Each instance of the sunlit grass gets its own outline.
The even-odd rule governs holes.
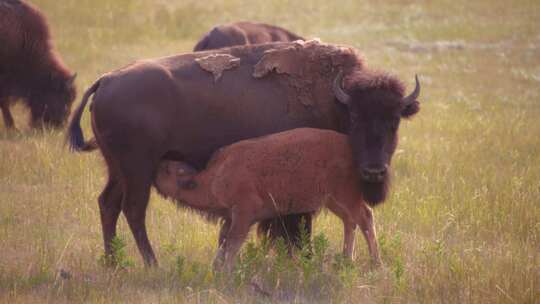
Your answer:
[[[58,49],[67,63],[78,75],[79,96],[100,75],[137,59],[190,51],[198,38],[214,24],[237,20],[256,20],[279,24],[307,37],[319,37],[326,41],[353,45],[364,53],[369,65],[395,73],[411,87],[414,73],[420,74],[422,85],[422,110],[412,121],[401,124],[400,143],[393,164],[393,182],[391,198],[375,211],[384,268],[371,269],[363,237],[357,236],[357,258],[351,271],[341,273],[332,268],[333,257],[341,251],[342,225],[338,219],[324,211],[315,222],[315,234],[324,233],[329,242],[322,280],[320,302],[381,303],[536,303],[540,297],[540,78],[540,6],[533,1],[419,1],[409,2],[321,1],[212,1],[82,0],[54,1],[34,1],[48,16]],[[274,299],[265,298],[248,285],[231,285],[208,273],[216,247],[217,227],[153,194],[147,217],[150,238],[160,260],[160,269],[145,270],[123,217],[117,229],[135,266],[116,271],[102,268],[98,262],[103,250],[97,198],[105,183],[106,171],[99,153],[69,154],[63,143],[63,131],[34,132],[27,127],[27,112],[19,105],[14,112],[19,132],[9,132],[0,124],[0,301],[12,303],[40,302],[221,303],[284,301],[304,303],[314,301],[303,284],[282,285],[287,294],[274,293]],[[270,291],[273,277],[261,267],[254,280]],[[439,41],[460,42],[461,49],[429,48]],[[264,265],[280,265],[275,254],[262,259]],[[86,134],[91,132],[87,113],[81,121]],[[410,51],[398,49],[393,42],[405,43]],[[292,275],[302,276],[298,267]]]

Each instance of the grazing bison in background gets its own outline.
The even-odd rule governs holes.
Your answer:
[[[56,127],[64,124],[69,113],[71,105],[75,98],[74,76],[63,63],[53,49],[48,27],[45,17],[39,10],[30,4],[19,0],[0,0],[0,103],[5,125],[9,128],[14,128],[14,122],[9,108],[11,103],[20,98],[31,110],[31,126],[40,127],[44,124]]]
[[[358,185],[362,182],[353,159],[347,136],[330,130],[299,128],[258,138],[241,141],[220,149],[213,155],[206,169],[197,174],[190,166],[182,162],[165,161],[160,164],[156,179],[156,187],[161,194],[179,201],[180,206],[187,206],[199,211],[209,219],[220,218],[224,220],[219,235],[219,247],[214,264],[219,268],[224,264],[226,270],[231,270],[237,253],[248,234],[251,225],[259,221],[284,215],[318,211],[325,206],[343,221],[344,229],[343,255],[353,258],[355,228],[360,227],[368,244],[369,252],[374,262],[380,263],[372,212],[362,198]],[[362,129],[359,133],[368,133],[368,129]]]
[[[160,161],[165,158],[183,161],[199,170],[205,167],[213,152],[220,148],[238,141],[301,127],[329,129],[348,134],[357,170],[361,177],[360,187],[365,201],[375,204],[385,200],[388,178],[387,169],[397,142],[397,131],[401,117],[410,117],[419,110],[419,82],[411,95],[405,96],[403,84],[396,78],[385,73],[368,69],[355,49],[311,41],[307,42],[277,43],[235,47],[212,51],[191,53],[162,58],[139,61],[103,76],[88,89],[73,116],[68,129],[68,139],[72,150],[80,150],[86,145],[80,125],[80,119],[90,96],[95,93],[92,105],[92,128],[100,150],[107,164],[109,179],[99,198],[99,202],[106,254],[111,254],[111,241],[115,235],[118,216],[123,211],[146,265],[157,262],[148,238],[145,223],[145,216],[151,188]]]
[[[198,42],[194,48],[194,51],[200,51],[216,49],[240,45],[245,45],[266,43],[275,42],[288,42],[305,39],[283,28],[277,26],[260,23],[248,22],[237,22],[214,27],[211,31],[205,34],[202,39]]]

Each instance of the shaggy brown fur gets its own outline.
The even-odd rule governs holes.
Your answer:
[[[248,233],[251,225],[259,221],[285,215],[319,211],[322,207],[326,207],[343,220],[345,230],[343,253],[352,259],[354,244],[354,229],[359,226],[367,241],[370,254],[375,261],[380,262],[371,209],[366,205],[358,188],[360,177],[356,169],[347,137],[334,131],[304,128],[300,128],[255,139],[241,141],[221,149],[211,159],[206,169],[198,174],[184,163],[175,161],[165,161],[160,164],[156,179],[156,187],[160,193],[190,207],[222,218],[224,222],[220,235],[219,248],[216,261],[219,266],[224,258],[227,269],[231,269],[237,252]]]
[[[31,126],[40,127],[44,124],[57,127],[63,125],[65,122],[76,94],[73,82],[74,76],[62,62],[58,55],[54,51],[45,17],[37,8],[26,2],[18,0],[0,0],[0,107],[2,111],[5,125],[9,128],[14,127],[14,122],[9,109],[11,103],[20,98],[31,110]]]
[[[366,82],[354,83],[353,78],[369,72],[354,49],[311,41],[304,43],[280,43],[233,47],[209,52],[198,52],[136,62],[124,68],[104,75],[85,94],[69,126],[69,139],[72,149],[80,150],[86,147],[79,120],[90,96],[95,93],[92,108],[92,130],[108,166],[109,180],[99,199],[106,254],[111,254],[110,242],[116,233],[116,223],[121,210],[126,217],[142,256],[147,264],[155,264],[156,260],[146,232],[145,217],[151,187],[160,161],[164,158],[184,161],[199,170],[205,167],[213,152],[220,148],[238,141],[302,127],[329,129],[348,134],[357,168],[362,182],[377,190],[384,181],[389,163],[397,142],[397,126],[402,117],[418,110],[419,85],[412,96],[404,97],[401,91],[395,91]],[[219,81],[214,81],[214,74],[201,68],[196,59],[206,57],[212,54],[225,54],[239,59],[239,65],[225,71]],[[377,204],[384,195],[375,194],[365,200],[370,204]],[[274,67],[262,74],[253,75],[257,66]]]
[[[277,26],[260,23],[250,22],[236,22],[228,24],[216,26],[210,31],[204,35],[202,39],[198,42],[194,48],[194,51],[200,51],[216,49],[239,45],[245,45],[266,43],[273,42],[288,42],[305,39],[283,28]]]

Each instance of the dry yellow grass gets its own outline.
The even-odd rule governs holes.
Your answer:
[[[540,4],[534,1],[387,1],[383,2],[361,1],[232,1],[68,0],[64,1],[40,0],[34,2],[48,15],[58,49],[69,66],[78,72],[79,96],[97,76],[139,58],[161,56],[190,50],[199,36],[216,23],[249,19],[278,24],[309,37],[356,46],[364,53],[369,65],[391,71],[412,86],[414,73],[420,74],[423,85],[421,113],[413,120],[402,124],[400,145],[393,164],[394,174],[391,198],[375,212],[385,268],[370,269],[364,243],[358,236],[358,257],[350,271],[341,270],[337,279],[331,260],[325,262],[314,293],[320,302],[387,303],[538,303],[540,296],[540,32]],[[105,167],[98,154],[70,154],[63,144],[63,131],[34,132],[25,128],[25,108],[15,108],[16,122],[23,133],[9,132],[0,124],[0,303],[54,302],[137,303],[244,303],[280,301],[304,303],[315,300],[304,285],[295,285],[271,299],[264,298],[247,285],[227,284],[207,271],[215,250],[216,228],[195,215],[175,207],[153,193],[147,219],[150,236],[161,263],[160,269],[145,270],[123,218],[118,231],[135,266],[117,272],[100,267],[98,261],[102,251],[101,230],[96,199],[105,183]],[[315,223],[316,233],[323,232],[329,241],[328,258],[340,251],[342,229],[339,220],[324,212]],[[90,131],[88,116],[82,120],[87,135]],[[277,268],[280,257],[268,257]]]

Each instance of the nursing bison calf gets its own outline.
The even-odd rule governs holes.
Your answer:
[[[215,49],[239,45],[245,45],[266,43],[273,42],[289,42],[299,40],[304,40],[304,38],[285,29],[277,26],[260,23],[248,22],[237,22],[228,24],[216,26],[210,31],[204,35],[202,39],[198,42],[194,48],[194,51],[199,51]]]
[[[379,257],[372,212],[363,198],[359,186],[361,179],[353,159],[347,136],[333,131],[305,128],[301,128],[255,139],[240,141],[217,151],[210,161],[206,169],[197,174],[195,170],[185,163],[176,161],[163,161],[160,165],[155,182],[159,192],[168,197],[173,198],[194,209],[199,210],[213,218],[217,217],[224,220],[219,237],[219,247],[215,263],[219,267],[224,261],[226,269],[231,270],[238,251],[247,236],[251,225],[259,221],[286,215],[318,211],[323,207],[328,208],[344,222],[344,237],[343,254],[351,258],[353,254],[355,229],[359,226],[366,239],[371,257],[379,263]]]
[[[18,0],[0,0],[0,107],[6,127],[13,128],[14,122],[9,107],[17,99],[21,99],[31,110],[31,126],[40,127],[44,124],[51,126],[61,126],[65,121],[69,113],[71,105],[75,97],[74,76],[63,63],[54,51],[45,17],[38,9],[28,3]]]

